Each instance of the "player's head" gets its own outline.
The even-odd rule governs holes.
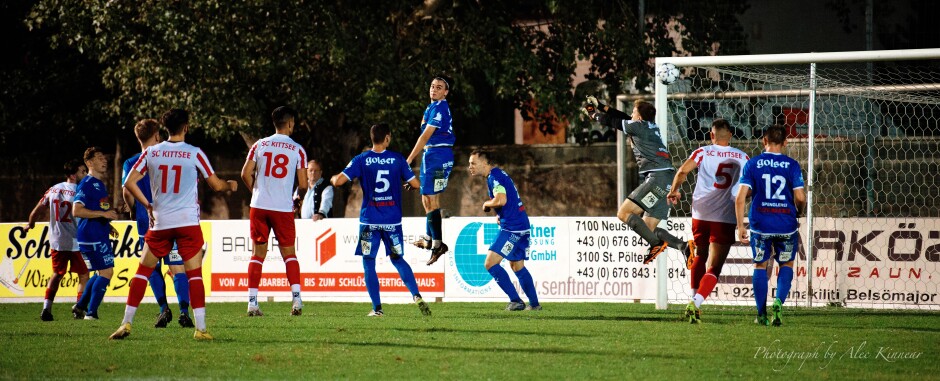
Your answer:
[[[322,168],[320,164],[317,160],[309,160],[307,164],[307,172],[308,180],[315,181],[322,177]]]
[[[87,168],[83,161],[78,159],[71,159],[64,164],[62,169],[64,174],[67,179],[72,181],[83,178],[87,173]]]
[[[170,135],[177,135],[183,132],[185,128],[189,125],[189,114],[186,110],[180,109],[171,109],[163,114],[161,119],[164,126]]]
[[[387,124],[383,123],[379,123],[372,126],[370,130],[370,135],[373,145],[380,145],[387,144],[391,136],[390,128]]]
[[[787,130],[784,126],[780,125],[772,125],[765,130],[763,139],[764,141],[764,145],[776,145],[781,146],[785,145],[787,137]]]
[[[725,119],[719,118],[712,121],[710,135],[713,142],[727,143],[731,139],[732,135],[732,131],[730,123]]]
[[[146,143],[156,143],[159,139],[159,135],[160,123],[154,119],[142,119],[136,123],[134,128],[135,136],[142,145]]]
[[[279,131],[290,129],[294,125],[297,114],[296,111],[289,107],[285,106],[280,106],[273,110],[271,115],[272,121],[275,127]]]
[[[103,151],[100,147],[94,146],[86,149],[83,155],[83,160],[85,165],[89,172],[92,172],[96,174],[103,174],[107,169],[107,159]]]
[[[469,158],[469,171],[472,176],[487,176],[491,168],[495,166],[492,152],[481,149],[477,149],[472,151]]]
[[[643,120],[651,123],[656,120],[656,107],[653,107],[653,104],[648,102],[641,99],[637,99],[637,100],[633,102],[633,120]]]
[[[430,97],[432,101],[438,101],[446,98],[453,83],[453,80],[449,77],[445,75],[441,74],[434,77],[431,82],[429,92],[430,90]]]

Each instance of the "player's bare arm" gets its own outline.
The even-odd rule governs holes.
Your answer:
[[[248,159],[243,166],[241,173],[241,178],[246,185],[248,189],[252,189],[253,187],[255,177],[256,165],[255,161]],[[306,184],[306,182],[302,182],[301,184]]]
[[[206,179],[210,187],[217,192],[228,191],[236,191],[238,187],[237,181],[231,180],[222,180],[214,174]]]
[[[806,197],[806,193],[804,188],[793,189],[794,203],[798,211],[798,215],[802,215],[806,208],[807,199]]]
[[[140,172],[135,169],[130,172],[125,180],[122,193],[130,193],[133,199],[142,204],[147,210],[152,209],[152,207],[136,183],[144,176]]]
[[[130,219],[135,219],[135,208],[134,208],[136,201],[130,191],[126,188],[122,186],[122,197],[130,215]]]
[[[735,209],[739,241],[746,244],[749,243],[748,234],[747,230],[744,225],[744,217],[747,199],[751,194],[751,188],[742,184],[735,200]]]
[[[426,145],[433,133],[437,130],[437,126],[427,125],[425,129],[418,139],[412,151],[409,155],[406,161],[410,166],[415,159],[419,156],[424,149]]]
[[[349,179],[347,178],[345,174],[341,173],[340,173],[331,177],[331,183],[334,187],[338,187],[343,185],[347,183]]]
[[[43,204],[41,198],[33,209],[33,211],[29,212],[29,219],[26,223],[26,231],[28,231],[36,226],[36,221],[38,221],[41,216],[42,211],[49,209],[49,206]]]
[[[494,209],[499,208],[505,205],[507,201],[506,193],[496,193],[493,198],[483,203],[483,208],[484,212],[489,212],[488,208],[489,209]]]
[[[696,166],[694,159],[687,159],[678,169],[672,183],[670,192],[667,195],[667,199],[670,204],[676,204],[680,200],[682,196],[678,188],[686,181],[687,177]]]

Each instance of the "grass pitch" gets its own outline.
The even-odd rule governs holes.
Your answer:
[[[562,379],[659,380],[763,379],[787,377],[794,379],[940,379],[940,316],[937,312],[786,308],[782,327],[756,327],[751,308],[706,306],[701,326],[680,321],[684,306],[674,305],[662,312],[647,304],[578,303],[547,303],[543,311],[505,312],[503,303],[431,303],[433,317],[422,317],[414,304],[384,305],[385,317],[367,318],[368,303],[305,303],[304,316],[289,317],[290,303],[261,303],[266,317],[246,318],[244,303],[212,303],[207,307],[209,331],[217,338],[212,342],[194,342],[191,329],[180,328],[174,321],[166,330],[152,327],[157,308],[154,304],[142,304],[130,337],[122,341],[108,341],[106,337],[118,327],[124,304],[105,303],[99,311],[100,321],[73,321],[64,302],[54,305],[55,322],[40,322],[38,304],[0,304],[0,338],[4,352],[0,356],[0,379],[90,378],[307,379],[515,379],[550,380]]]

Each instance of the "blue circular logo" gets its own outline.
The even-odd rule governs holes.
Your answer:
[[[456,242],[454,253],[454,260],[457,271],[462,280],[470,286],[477,287],[481,287],[486,285],[493,279],[484,266],[485,259],[489,250],[478,250],[478,244],[480,238],[479,234],[482,227],[483,232],[482,242],[492,242],[498,234],[499,230],[498,224],[474,222],[466,225],[460,232]]]

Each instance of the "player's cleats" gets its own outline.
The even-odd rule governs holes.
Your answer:
[[[379,317],[384,316],[384,314],[382,310],[373,310],[368,314],[366,315],[369,317]]]
[[[193,336],[195,340],[202,341],[209,341],[214,339],[212,335],[207,332],[207,330],[200,330],[196,329]]]
[[[85,316],[85,311],[76,304],[74,305],[73,305],[71,310],[74,319],[83,319]]]
[[[181,327],[186,328],[195,328],[194,323],[191,318],[187,315],[182,313],[179,317],[178,322]]]
[[[414,246],[418,247],[418,248],[426,250],[430,250],[432,247],[432,242],[431,237],[430,237],[426,235],[420,235],[417,240],[413,242]]]
[[[643,264],[646,265],[653,261],[656,257],[665,251],[668,246],[667,242],[661,242],[655,245],[651,245],[649,249],[648,254],[644,257]]]
[[[263,316],[263,314],[259,307],[249,307],[247,311],[247,316],[252,317],[254,317],[259,316],[257,317]]]
[[[529,305],[524,308],[524,310],[529,311],[540,311],[542,310],[542,306],[540,305]]]
[[[302,315],[302,311],[303,305],[302,307],[302,302],[298,301],[295,301],[292,306],[292,308],[290,314],[293,316],[298,316]]]
[[[768,326],[769,324],[769,320],[766,315],[758,315],[754,322],[758,325],[764,326]]]
[[[687,245],[683,253],[686,259],[686,267],[691,270],[693,265],[693,261],[696,255],[697,255],[696,250],[696,245],[693,240],[689,240]]]
[[[431,311],[427,303],[420,297],[415,297],[415,299],[414,300],[421,312],[423,316],[431,316]]]
[[[685,318],[689,321],[690,324],[697,324],[701,323],[701,310],[695,306],[694,302],[690,301],[686,308],[685,314]]]
[[[526,309],[526,305],[524,302],[520,301],[518,302],[509,302],[504,310],[509,311],[519,311],[524,310]]]
[[[781,321],[782,314],[782,302],[776,297],[771,307],[771,325],[776,326],[782,326],[782,319]]]
[[[169,308],[167,308],[158,314],[154,324],[154,328],[167,328],[168,323],[172,321],[172,313]]]
[[[131,331],[131,323],[124,323],[113,333],[109,336],[109,340],[120,340],[125,338],[130,335]]]
[[[40,319],[43,321],[54,321],[53,316],[51,312],[51,309],[43,309],[41,313]]]
[[[94,314],[85,314],[84,316],[84,320],[99,320],[99,319],[96,313]]]
[[[440,246],[436,248],[432,249],[430,258],[426,264],[431,265],[434,263],[443,255],[449,250],[447,245],[442,242]]]

